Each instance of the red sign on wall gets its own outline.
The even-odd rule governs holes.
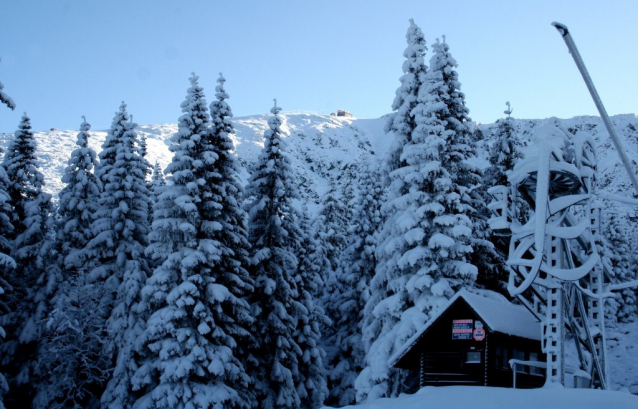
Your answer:
[[[472,337],[473,323],[473,319],[465,319],[461,320],[453,320],[452,339],[463,339],[470,340]]]
[[[486,335],[485,329],[483,328],[476,328],[473,333],[473,336],[474,340],[479,341],[481,341],[485,339]]]

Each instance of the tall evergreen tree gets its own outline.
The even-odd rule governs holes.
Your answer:
[[[101,355],[101,339],[96,327],[95,305],[103,301],[89,284],[80,269],[83,263],[81,253],[92,236],[91,226],[93,213],[97,210],[97,202],[100,192],[100,187],[97,179],[92,172],[97,164],[95,151],[88,144],[90,126],[84,117],[76,141],[77,148],[72,152],[62,180],[65,185],[60,193],[55,251],[56,258],[48,267],[60,269],[62,276],[60,285],[51,301],[51,310],[45,322],[47,330],[42,340],[39,352],[38,379],[34,386],[37,391],[33,408],[74,407],[78,408],[90,406],[91,398],[95,404],[95,396],[90,392],[104,381],[106,365]]]
[[[164,174],[158,162],[156,162],[153,167],[153,172],[151,177],[150,188],[153,204],[159,195],[161,188],[166,185],[166,182]]]
[[[11,209],[9,205],[10,198],[6,191],[9,184],[4,168],[0,166],[0,322],[2,322],[2,317],[10,312],[4,298],[6,297],[5,292],[11,290],[6,280],[10,272],[15,266],[15,261],[10,255],[10,244],[7,238],[10,234],[12,227],[10,221]],[[15,103],[7,94],[3,92],[4,86],[0,81],[0,101],[13,111],[15,108]],[[4,409],[3,400],[2,396],[8,392],[8,383],[0,371],[0,409]],[[0,323],[0,344],[6,334]]]
[[[486,244],[487,251],[477,246],[474,253],[479,273],[477,284],[495,291],[504,291],[508,274],[505,268],[505,263],[509,249],[509,241],[498,232],[491,231],[486,223],[490,216],[484,204],[492,201],[486,190],[497,185],[508,186],[507,178],[516,163],[522,156],[521,144],[513,126],[513,118],[509,117],[497,121],[494,136],[496,140],[491,147],[489,154],[490,165],[485,171],[482,178],[482,186],[476,190],[475,195],[478,199],[474,206],[482,217],[476,222],[475,231],[484,233],[484,239],[488,240],[495,246],[493,253]],[[527,207],[527,203],[519,202],[516,207],[522,209]]]
[[[300,226],[302,237],[297,253],[298,264],[295,282],[298,289],[298,301],[304,309],[297,319],[297,325],[293,336],[301,351],[301,356],[299,360],[299,375],[296,381],[302,408],[316,409],[322,406],[328,394],[326,374],[324,365],[326,354],[321,344],[321,329],[330,325],[330,321],[326,315],[320,303],[320,298],[324,284],[319,265],[317,261],[319,247],[315,237],[315,232],[305,209],[301,215]]]
[[[4,92],[3,93],[4,86],[1,81],[0,84],[0,103],[4,104],[5,105],[12,110],[14,110],[16,106],[15,103],[11,97]],[[0,405],[2,404],[0,400]]]
[[[513,126],[513,119],[509,116],[508,118],[500,119],[496,122],[495,141],[490,150],[489,157],[490,167],[484,172],[484,184],[488,187],[499,185],[508,186],[507,177],[518,160],[522,158],[522,149],[521,144]]]
[[[92,236],[82,253],[85,263],[82,268],[87,272],[87,282],[94,285],[97,293],[107,298],[95,303],[102,308],[99,313],[104,322],[100,329],[105,336],[103,353],[107,362],[114,362],[112,377],[102,398],[110,402],[113,406],[124,405],[127,397],[128,381],[134,369],[135,360],[130,359],[131,345],[140,334],[144,321],[140,315],[140,290],[148,275],[148,266],[143,254],[147,242],[149,197],[145,179],[145,165],[138,148],[138,137],[135,131],[136,124],[132,122],[126,109],[126,104],[122,103],[114,119],[99,156],[101,160],[96,169],[96,176],[103,184],[91,227]]]
[[[298,222],[300,216],[292,202],[299,197],[291,181],[292,173],[281,132],[280,108],[276,104],[270,111],[274,115],[268,119],[269,128],[265,133],[264,147],[246,188],[246,194],[251,199],[246,206],[248,210],[252,265],[251,272],[255,280],[255,289],[250,299],[252,311],[255,321],[253,354],[256,363],[252,370],[257,398],[255,406],[263,409],[284,408],[301,408],[301,400],[295,382],[299,369],[299,358],[302,352],[293,335],[297,325],[298,315],[305,308],[298,302],[299,292],[294,277],[298,267],[298,261],[295,254],[300,245],[301,233]]]
[[[13,399],[21,405],[29,405],[33,396],[32,389],[29,384],[33,380],[38,342],[42,334],[42,322],[49,309],[48,303],[60,279],[59,270],[48,266],[52,241],[49,236],[52,219],[51,195],[42,192],[44,181],[36,156],[36,144],[28,116],[24,113],[18,130],[5,155],[3,166],[6,171],[9,183],[7,191],[13,216],[13,230],[15,237],[10,254],[16,262],[16,267],[9,275],[7,281],[12,289],[8,302],[9,313],[3,317],[0,322],[8,331],[7,341],[2,345],[1,353],[4,358],[2,363],[14,386],[10,393]]]
[[[425,321],[457,291],[464,286],[472,285],[477,275],[477,267],[471,263],[475,235],[473,219],[474,213],[472,192],[478,185],[480,174],[466,160],[472,153],[469,141],[468,113],[455,69],[456,63],[449,53],[448,44],[437,42],[433,47],[434,52],[426,79],[427,87],[420,88],[418,104],[413,111],[417,125],[410,142],[404,145],[401,157],[407,165],[393,172],[390,195],[384,209],[391,217],[385,222],[378,248],[379,263],[371,285],[373,293],[366,306],[367,315],[364,330],[364,341],[370,345],[366,358],[366,367],[357,380],[358,398],[375,398],[381,396],[394,396],[403,389],[403,377],[400,371],[390,371],[387,360]]]
[[[90,125],[83,116],[76,143],[77,147],[72,153],[62,180],[65,185],[60,193],[60,198],[58,206],[58,218],[57,241],[65,268],[81,266],[82,262],[79,252],[85,248],[92,236],[91,224],[93,214],[97,211],[98,201],[101,189],[97,178],[93,173],[97,164],[96,153],[88,144]]]
[[[147,282],[144,292],[153,311],[147,323],[147,329],[142,339],[151,357],[137,372],[133,389],[143,389],[146,393],[135,405],[141,408],[177,408],[200,407],[248,408],[250,404],[246,371],[238,356],[247,350],[248,326],[252,324],[248,304],[243,298],[252,288],[246,269],[248,242],[245,231],[245,214],[238,204],[241,190],[229,135],[233,130],[230,122],[231,112],[224,100],[228,97],[223,88],[223,77],[217,89],[217,101],[212,104],[213,122],[211,126],[202,88],[197,84],[198,77],[193,74],[187,97],[181,106],[184,113],[179,120],[179,130],[172,140],[173,159],[167,170],[172,176],[172,184],[163,190],[155,207],[156,214],[148,253],[172,251]]]
[[[338,282],[338,291],[331,295],[329,303],[337,313],[332,327],[333,331],[327,343],[331,346],[330,355],[330,404],[340,406],[356,403],[356,394],[354,388],[354,381],[364,365],[365,351],[362,344],[361,333],[364,307],[369,297],[369,283],[375,271],[376,261],[375,251],[377,230],[382,222],[380,210],[383,197],[383,191],[378,173],[366,164],[361,169],[359,194],[354,202],[352,219],[353,223],[348,235],[348,245],[341,255],[339,268],[336,275]]]
[[[385,132],[394,134],[394,139],[388,151],[384,165],[384,174],[388,175],[397,168],[405,166],[405,162],[400,158],[403,147],[406,143],[410,142],[416,125],[413,111],[417,104],[418,93],[424,82],[428,67],[425,63],[424,58],[427,50],[425,38],[420,28],[410,19],[410,25],[406,34],[407,46],[403,54],[405,58],[402,68],[403,74],[400,78],[401,85],[397,88],[395,98],[392,105],[393,113],[389,114],[385,127]]]

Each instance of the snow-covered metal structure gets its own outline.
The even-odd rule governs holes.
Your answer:
[[[508,263],[510,272],[508,291],[519,299],[542,323],[542,347],[547,356],[547,383],[564,384],[565,376],[564,352],[565,330],[569,331],[574,338],[580,361],[579,373],[589,378],[591,387],[606,389],[610,386],[606,352],[604,305],[605,298],[613,296],[611,291],[637,285],[638,282],[611,284],[614,274],[601,259],[602,243],[599,210],[594,204],[597,172],[597,163],[595,147],[591,136],[583,132],[573,134],[559,126],[558,122],[553,126],[541,127],[533,134],[536,141],[508,177],[509,186],[496,186],[489,190],[494,199],[489,206],[494,215],[490,221],[492,229],[511,234]],[[633,183],[638,192],[638,182],[566,25],[553,23],[563,37],[579,69]]]
[[[527,151],[524,159],[519,162],[508,178],[509,186],[497,186],[490,190],[495,199],[490,206],[495,215],[491,221],[492,228],[511,231],[508,265],[510,269],[508,289],[512,296],[516,296],[542,323],[542,347],[547,356],[547,382],[564,384],[564,343],[566,327],[574,336],[581,361],[581,370],[588,372],[595,385],[606,388],[608,379],[605,356],[604,306],[604,275],[599,253],[598,232],[598,210],[592,204],[596,181],[596,155],[593,141],[589,135],[581,132],[573,135],[557,126],[540,127],[535,134],[536,144]]]

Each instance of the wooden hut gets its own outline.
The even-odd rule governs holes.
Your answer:
[[[512,304],[500,295],[492,292],[490,298],[463,290],[459,292],[408,341],[405,346],[392,357],[389,363],[392,367],[411,370],[419,376],[418,385],[423,386],[472,385],[513,387],[514,374],[509,361],[525,363],[516,365],[516,388],[531,388],[543,386],[545,379],[544,369],[540,368],[546,360],[541,350],[541,326],[532,314],[523,307]],[[536,367],[533,362],[539,362]]]

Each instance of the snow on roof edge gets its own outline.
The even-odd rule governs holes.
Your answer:
[[[403,347],[390,357],[388,363],[392,368],[406,354],[423,335],[458,298],[463,298],[474,312],[484,320],[486,324],[492,331],[529,339],[540,340],[540,330],[536,333],[529,331],[511,331],[511,328],[503,328],[503,323],[495,322],[491,316],[492,312],[489,309],[489,303],[499,301],[478,294],[472,293],[463,288],[458,292],[428,320],[425,325],[406,342]],[[499,307],[507,306],[509,308],[516,308],[519,313],[524,311],[533,319],[534,323],[538,323],[531,313],[522,307],[508,302]],[[488,306],[487,310],[481,304],[483,300],[487,301]]]

